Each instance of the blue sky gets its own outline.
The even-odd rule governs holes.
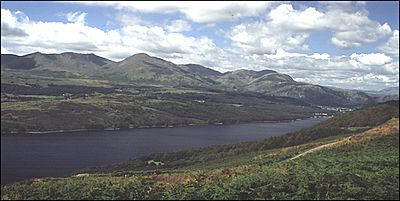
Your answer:
[[[86,53],[90,52],[117,61],[137,53],[143,52],[177,63],[198,63],[222,72],[245,68],[253,70],[271,69],[291,75],[295,80],[318,84],[357,89],[380,89],[391,86],[399,86],[399,48],[398,44],[399,14],[399,2],[275,2],[32,2],[23,2],[1,1],[2,15],[2,39],[1,52],[21,55],[33,52],[56,53],[67,51]]]

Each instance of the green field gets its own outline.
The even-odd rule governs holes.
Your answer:
[[[318,108],[309,106],[303,102],[288,98],[266,96],[252,93],[246,94],[198,89],[149,87],[121,86],[108,87],[72,85],[54,85],[44,86],[33,84],[10,84],[2,83],[1,119],[1,133],[10,133],[39,132],[82,129],[120,129],[142,127],[150,127],[183,126],[191,124],[198,125],[203,124],[290,120],[311,117],[313,113],[323,111]],[[68,97],[62,96],[69,93]]]

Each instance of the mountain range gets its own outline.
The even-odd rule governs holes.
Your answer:
[[[295,98],[315,105],[336,106],[354,106],[375,103],[378,98],[361,91],[338,89],[308,83],[298,82],[288,75],[271,70],[256,71],[243,69],[222,73],[197,64],[177,64],[143,53],[135,54],[119,62],[115,62],[93,54],[82,54],[70,52],[58,54],[44,54],[38,52],[21,56],[9,54],[1,54],[1,62],[2,74],[4,69],[11,69],[15,71],[20,71],[45,72],[49,78],[54,74],[61,75],[68,79],[69,77],[101,80],[105,80],[142,85],[153,85],[171,87],[201,87],[213,89],[242,92],[255,92],[272,96],[281,96]]]

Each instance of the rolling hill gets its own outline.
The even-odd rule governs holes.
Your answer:
[[[101,80],[106,82],[119,83],[128,83],[138,85],[153,85],[165,87],[175,87],[196,88],[203,87],[209,89],[213,89],[244,92],[248,91],[273,96],[282,96],[294,98],[316,105],[337,106],[347,106],[349,107],[370,104],[377,101],[364,92],[351,90],[334,89],[322,86],[298,82],[294,80],[288,75],[271,70],[256,71],[248,70],[239,70],[223,73],[195,64],[178,65],[171,62],[142,53],[136,54],[119,62],[113,62],[107,59],[91,54],[64,53],[60,54],[48,54],[34,53],[25,56],[7,55],[2,55],[1,65],[2,67],[2,78],[8,76],[8,69],[12,69],[15,75],[27,73],[38,74],[45,77],[58,77],[94,80]]]
[[[193,73],[185,70],[181,68],[177,65],[159,58],[153,57],[143,53],[139,53],[129,57],[119,62],[106,65],[104,70],[100,72],[103,75],[104,79],[121,80],[133,82],[137,82],[141,84],[157,85],[172,86],[210,86],[215,83],[211,80],[205,79],[201,76],[197,76]]]
[[[93,54],[82,54],[70,52],[67,52],[59,54],[44,54],[38,52],[22,56],[19,56],[7,54],[2,54],[1,62],[1,66],[5,68],[18,69],[28,69],[43,70],[45,69],[53,71],[63,71],[79,73],[85,73],[94,72],[100,69],[107,64],[113,63],[113,61],[103,58]]]
[[[368,95],[374,98],[376,102],[385,102],[391,100],[399,100],[399,87],[389,87],[378,91],[374,91],[370,90],[371,91],[365,91]]]
[[[357,91],[338,89],[332,89],[327,87],[299,82],[294,81],[289,75],[283,74],[270,70],[257,71],[245,70],[238,70],[236,71],[226,73],[218,79],[219,82],[228,87],[235,90],[246,91],[253,91],[269,95],[290,97],[295,98],[314,104],[318,105],[341,106],[353,106],[373,103],[373,99],[363,92]]]

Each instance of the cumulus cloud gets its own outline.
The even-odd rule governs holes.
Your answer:
[[[1,47],[1,54],[16,54],[14,52],[10,52],[7,48],[3,47]]]
[[[260,14],[274,2],[259,2],[255,1],[219,2],[215,1],[197,2],[187,2],[165,1],[153,1],[149,2],[143,1],[137,1],[133,2],[125,1],[82,1],[80,2],[66,2],[69,3],[76,3],[88,5],[105,6],[111,6],[117,9],[133,10],[148,13],[180,13],[184,14],[186,18],[192,21],[200,23],[214,23],[224,21],[232,21],[243,17],[256,16]]]
[[[393,34],[386,43],[378,48],[380,50],[385,53],[393,55],[398,57],[399,55],[399,30],[395,30],[394,29]]]
[[[289,50],[294,50],[299,49],[304,50],[308,50],[308,45],[305,43],[311,32],[321,30],[325,27],[322,22],[325,14],[316,10],[317,9],[311,7],[301,11],[296,10],[289,4],[282,4],[271,10],[266,19],[261,21],[250,23],[243,23],[233,27],[227,36],[233,41],[235,46],[242,49],[251,54],[267,54],[276,52],[278,49]]]
[[[24,30],[19,28],[19,24],[29,21],[29,18],[21,12],[17,11],[13,13],[9,10],[5,9],[1,9],[1,36],[16,37],[26,36],[28,35]]]
[[[331,38],[331,42],[336,46],[342,49],[349,49],[361,46],[362,44],[367,43],[373,42],[377,40],[386,36],[390,35],[392,31],[389,25],[385,22],[383,25],[376,21],[372,20],[368,17],[368,11],[365,9],[363,4],[359,4],[352,2],[320,2],[323,4],[328,4],[326,13],[322,22],[327,28],[331,29],[334,33],[333,37]]]
[[[358,47],[365,43],[373,42],[391,33],[391,27],[386,23],[382,25],[378,23],[370,21],[369,20],[370,24],[367,24],[367,19],[365,19],[364,23],[353,28],[345,31],[336,31],[334,35],[331,40],[333,44],[342,49],[349,49]]]
[[[270,23],[264,23],[263,27],[270,31],[264,34],[260,34],[262,39],[254,39],[254,41],[264,43],[258,47],[246,47],[250,44],[241,44],[239,46],[251,49],[254,52],[262,49],[275,48],[293,49],[293,46],[299,46],[303,49],[307,49],[307,45],[303,43],[309,37],[309,33],[313,31],[320,31],[326,29],[332,30],[334,34],[330,42],[341,49],[349,49],[358,47],[365,43],[369,43],[391,34],[391,28],[387,23],[381,24],[368,18],[368,13],[365,9],[365,2],[319,2],[327,8],[318,9],[311,7],[299,10],[294,9],[291,4],[276,2],[215,2],[213,1],[207,2],[120,2],[116,1],[112,2],[108,1],[96,2],[84,1],[82,2],[69,2],[88,5],[105,6],[111,6],[117,9],[122,10],[137,11],[147,13],[180,13],[184,15],[186,19],[200,23],[215,23],[225,21],[233,21],[245,17],[259,16],[264,14],[268,9],[273,8],[267,15],[267,21]],[[287,38],[290,41],[283,45],[275,45],[284,42],[279,39],[271,38],[270,35],[284,33],[288,30]],[[242,24],[249,27],[248,33],[258,25]],[[242,35],[232,36],[235,39]],[[241,33],[245,37],[247,33]],[[169,29],[173,29],[172,25]]]
[[[2,46],[12,47],[17,52],[24,54],[39,51],[46,53],[58,53],[67,51],[71,51],[85,53],[93,53],[115,60],[120,60],[139,52],[145,52],[157,56],[165,58],[172,58],[172,61],[179,62],[199,62],[213,64],[216,60],[210,58],[212,54],[216,55],[221,51],[208,37],[188,37],[180,33],[171,33],[158,26],[132,25],[126,25],[119,29],[105,31],[84,24],[85,13],[74,12],[76,13],[70,13],[69,18],[74,23],[25,21],[17,24],[24,32],[28,33],[29,37],[16,37],[2,36]],[[11,13],[10,18],[2,18],[1,23],[12,24],[16,19],[16,15]]]
[[[144,22],[141,19],[132,13],[122,12],[118,12],[116,15],[116,20],[123,25],[136,25],[142,23],[140,22]]]
[[[302,11],[294,10],[291,4],[283,4],[272,10],[269,14],[269,18],[271,19],[271,24],[282,29],[288,29],[292,31],[298,31],[302,32],[307,31],[307,32],[312,31],[316,31],[324,29],[323,21],[325,14],[316,10],[314,7],[310,7]]]
[[[244,23],[234,26],[227,36],[234,42],[237,47],[245,49],[248,53],[255,54],[272,53],[278,49],[291,50],[301,49],[307,51],[308,47],[306,40],[312,32],[331,30],[333,34],[331,41],[334,45],[341,49],[348,49],[358,47],[366,43],[371,43],[392,33],[390,26],[387,23],[381,24],[368,18],[368,13],[365,9],[352,7],[352,2],[341,3],[331,2],[326,11],[318,11],[315,7],[310,7],[300,10],[295,10],[291,4],[282,4],[272,9],[268,14],[265,20],[251,23]]]
[[[180,20],[175,20],[169,23],[170,24],[166,26],[166,29],[170,32],[180,32],[189,31],[191,30],[191,26],[187,21],[178,19]]]
[[[260,54],[258,55],[274,53],[279,49],[287,50],[300,49],[307,49],[307,45],[304,44],[306,39],[309,37],[309,33],[294,32],[287,30],[286,32],[282,31],[276,26],[270,23],[265,24],[264,22],[257,22],[253,23],[243,23],[239,25],[233,27],[230,32],[227,36],[234,42],[234,46],[243,50],[248,54]]]
[[[364,65],[382,65],[387,63],[391,61],[392,59],[391,57],[387,56],[384,54],[380,53],[362,54],[360,54],[354,53],[350,55],[350,58],[359,62]]]
[[[1,50],[5,52],[23,54],[39,51],[45,53],[58,53],[68,51],[84,53],[93,53],[117,61],[121,60],[136,53],[143,52],[177,63],[197,63],[224,72],[242,68],[254,70],[270,69],[293,76],[298,81],[303,81],[317,84],[341,87],[358,87],[373,88],[398,84],[399,63],[398,59],[390,57],[398,50],[398,30],[390,31],[391,38],[378,49],[383,52],[371,53],[354,53],[349,56],[343,55],[339,56],[321,52],[314,53],[308,49],[307,40],[313,32],[332,30],[332,40],[345,41],[343,48],[360,45],[381,38],[389,31],[390,27],[368,19],[366,12],[352,12],[347,2],[340,6],[331,6],[325,10],[313,8],[294,9],[291,4],[283,4],[272,8],[270,12],[263,14],[264,18],[257,21],[244,21],[233,25],[225,34],[231,44],[223,48],[215,44],[213,40],[206,36],[188,36],[184,34],[191,29],[188,20],[179,19],[163,25],[152,25],[133,20],[136,15],[130,15],[121,11],[124,15],[117,15],[116,20],[123,22],[120,28],[111,29],[107,31],[85,24],[86,13],[78,12],[70,13],[68,23],[33,21],[22,13],[3,9],[1,20],[2,27]],[[198,22],[217,22],[233,19],[237,16],[251,16],[253,11],[245,11],[251,7],[242,8],[230,7],[234,16],[229,19],[225,17],[229,6],[210,8],[222,12],[221,16],[202,16],[192,19],[184,13],[185,5],[171,6],[142,8],[148,12],[154,12],[158,9],[164,12],[181,12],[187,19]],[[348,22],[341,21],[332,17],[339,8],[347,12]],[[7,32],[9,28],[18,29],[22,34]],[[353,34],[361,34],[362,39],[352,38]],[[125,5],[119,9],[128,9]],[[261,10],[265,10],[266,6],[262,6]],[[370,26],[374,28],[366,28],[362,26]]]
[[[234,54],[237,56],[229,58],[232,64],[238,63],[247,65],[247,69],[258,70],[270,69],[291,75],[297,81],[345,88],[378,89],[384,87],[386,84],[391,85],[399,85],[399,67],[398,69],[399,62],[394,60],[386,55],[379,53],[367,53],[359,54],[355,53],[351,56],[340,55],[342,56],[331,55],[327,53],[312,53],[308,54],[304,53],[289,52],[279,49],[276,53],[260,55],[256,55]],[[366,79],[373,75],[373,79],[370,80]],[[367,73],[371,75],[366,77]],[[237,69],[238,67],[232,69]]]
[[[156,55],[165,58],[171,58],[172,61],[181,63],[201,61],[203,59],[208,59],[212,62],[211,54],[221,50],[207,37],[188,37],[180,33],[169,33],[161,27],[155,26],[151,27],[136,25],[134,26],[128,26],[123,28],[121,32],[122,37],[121,39],[124,46],[133,46],[142,51],[152,53],[152,55]]]
[[[66,16],[68,21],[71,22],[77,23],[84,24],[86,15],[87,15],[87,13],[81,12],[69,12],[71,13],[67,13]]]

